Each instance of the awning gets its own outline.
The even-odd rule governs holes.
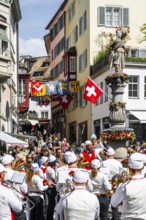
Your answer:
[[[25,142],[16,138],[11,136],[12,135],[9,135],[4,132],[1,132],[0,130],[0,141],[3,141],[4,142],[9,146],[21,145],[26,147],[27,144],[27,146],[29,145]]]
[[[146,123],[146,111],[130,111],[130,113],[136,117],[136,118],[140,120],[140,123]]]

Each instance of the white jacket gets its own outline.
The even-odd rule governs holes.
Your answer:
[[[22,205],[18,198],[15,195],[11,189],[6,187],[2,185],[0,185],[0,220],[11,220],[11,210],[12,210],[17,213],[22,211]]]

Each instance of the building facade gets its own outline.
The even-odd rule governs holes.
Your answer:
[[[21,12],[19,2],[19,0],[7,1],[9,0],[0,0],[0,12],[1,10],[0,17],[0,130],[10,132],[17,132],[17,85],[18,65],[18,24],[21,18]]]
[[[65,13],[64,32],[64,37],[65,41],[63,58],[64,62],[64,75],[67,82],[74,81],[79,81],[80,85],[80,92],[72,94],[73,96],[73,100],[65,112],[66,137],[73,143],[80,144],[90,138],[91,134],[94,133],[100,135],[101,130],[110,127],[109,120],[109,105],[111,97],[111,91],[105,83],[105,77],[113,72],[114,70],[110,68],[110,62],[108,58],[103,65],[98,65],[97,69],[93,71],[93,66],[95,59],[99,52],[103,51],[105,46],[109,43],[109,33],[114,34],[117,27],[122,26],[126,28],[130,27],[130,38],[126,42],[126,55],[129,57],[145,57],[145,48],[146,42],[140,43],[142,36],[140,28],[145,22],[145,12],[144,8],[145,4],[145,0],[140,0],[139,4],[136,8],[133,2],[125,0],[113,0],[109,2],[108,0],[91,1],[87,0],[67,0],[63,2],[63,8],[60,8],[54,18],[58,20],[57,16],[61,13]],[[139,83],[143,83],[142,87],[145,91],[145,67],[144,63],[139,65],[136,63],[129,64],[127,61],[124,71],[131,76],[130,80],[131,80],[125,90],[124,98],[127,103],[126,107],[128,114],[128,119],[132,112],[134,117],[138,114],[137,112],[141,111],[140,115],[144,114],[145,104],[144,91],[140,90],[135,94],[135,86],[137,88]],[[100,98],[96,105],[93,105],[84,99],[84,91],[88,76],[92,77],[100,88],[104,90],[104,94]],[[135,101],[138,101],[139,105],[134,112]],[[127,120],[125,126],[131,126],[131,122]],[[144,119],[141,121],[142,123],[145,130]],[[58,38],[54,38],[54,44],[57,39]],[[53,57],[53,52],[51,52],[51,57]],[[53,65],[53,59],[50,64]],[[54,25],[55,27],[56,20],[55,19]],[[54,75],[57,72],[56,69]],[[53,66],[51,68],[52,71]]]

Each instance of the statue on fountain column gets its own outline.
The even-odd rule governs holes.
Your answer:
[[[120,27],[116,28],[116,39],[114,39],[112,34],[110,34],[112,45],[111,43],[112,55],[111,67],[115,67],[115,72],[118,73],[123,73],[123,69],[125,66],[125,39],[128,35],[129,31],[129,28],[125,29],[123,27]]]

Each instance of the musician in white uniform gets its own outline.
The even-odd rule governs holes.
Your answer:
[[[93,194],[86,190],[87,181],[88,179],[88,175],[87,171],[84,171],[78,170],[74,172],[73,176],[73,180],[75,187],[75,189],[66,196],[64,198],[60,203],[60,213],[62,213],[64,217],[65,220],[92,220],[96,219],[99,215],[99,203],[97,197]]]
[[[12,177],[14,172],[13,167],[14,169],[14,157],[10,155],[6,154],[7,155],[4,155],[2,159],[2,163],[5,168],[6,171],[5,180],[11,180]]]
[[[42,220],[44,219],[43,210],[44,192],[48,187],[48,185],[51,185],[52,181],[48,181],[47,185],[44,186],[43,184],[43,180],[38,174],[39,167],[37,163],[35,163],[31,165],[31,169],[27,172],[27,177],[26,181],[28,185],[29,193],[29,198],[34,202],[35,206],[30,212],[30,220]],[[31,204],[30,205],[31,207]]]
[[[119,174],[123,171],[122,169],[123,167],[121,163],[120,161],[119,163],[119,161],[115,159],[115,152],[113,148],[111,147],[109,147],[106,153],[106,158],[107,158],[106,160],[102,162],[102,166],[108,170],[107,175],[110,181],[114,175]],[[111,207],[112,211],[112,219],[115,220],[119,219],[119,213],[118,208]]]
[[[93,185],[93,192],[97,197],[99,201],[100,205],[100,220],[108,220],[108,215],[109,203],[109,199],[107,194],[111,189],[112,188],[110,183],[106,174],[100,172],[101,162],[98,160],[96,159],[92,161],[91,164],[92,169],[90,174],[90,178]]]
[[[143,159],[142,155],[139,153],[134,153],[129,157],[128,162],[129,174],[131,175],[131,179],[128,181],[119,185],[114,193],[111,198],[111,205],[114,207],[118,207],[122,202],[122,212],[121,219],[124,220],[135,220],[133,219],[141,220],[145,220],[146,218],[146,178],[144,178],[142,174],[142,170],[144,166]]]
[[[3,186],[3,182],[5,177],[6,172],[5,168],[1,163],[0,166],[0,220],[13,220],[14,218],[14,212],[17,213],[21,212],[22,210],[22,204],[19,200],[15,195],[11,189],[11,188],[8,187],[4,185]]]

